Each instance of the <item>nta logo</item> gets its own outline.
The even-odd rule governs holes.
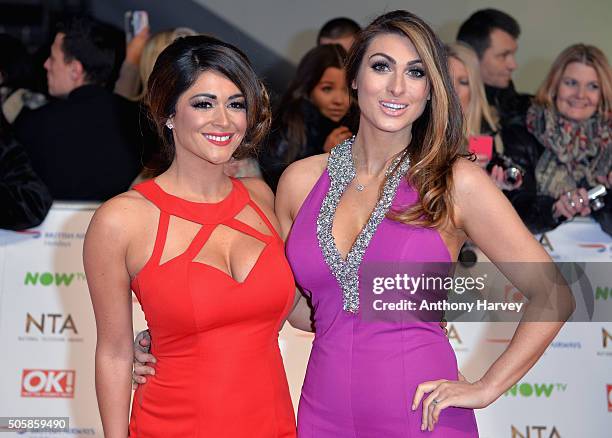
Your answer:
[[[607,384],[607,389],[608,407],[608,411],[611,412],[612,412],[612,384]]]
[[[562,438],[558,430],[555,426],[550,427],[538,425],[536,426],[525,426],[525,429],[520,428],[520,429],[513,425],[511,425],[511,438]]]
[[[36,330],[37,330],[42,334],[55,334],[62,335],[66,330],[71,331],[75,334],[78,334],[77,328],[71,315],[69,314],[65,316],[62,314],[41,314],[39,319],[28,313],[27,313],[25,331],[29,334]]]
[[[75,387],[75,370],[40,370],[24,369],[22,374],[21,393],[21,397],[39,397],[62,398],[73,398]]]
[[[559,392],[565,392],[568,385],[559,383],[537,384],[522,383],[520,384],[516,384],[509,389],[505,394],[507,396],[512,396],[533,397],[531,396],[549,398],[554,391]]]
[[[51,285],[60,286],[69,286],[75,278],[81,281],[85,280],[85,274],[80,272],[72,273],[54,273],[46,272],[42,273],[34,272],[27,272],[24,281],[24,285],[34,285],[53,286]]]

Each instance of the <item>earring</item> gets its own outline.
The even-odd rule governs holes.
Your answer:
[[[174,126],[170,119],[168,119],[165,124],[168,129],[172,130],[174,127]]]
[[[427,99],[428,101],[431,100],[431,95],[428,95]]]

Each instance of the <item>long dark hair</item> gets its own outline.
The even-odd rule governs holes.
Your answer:
[[[162,51],[156,61],[148,81],[145,96],[145,102],[158,133],[164,143],[165,157],[169,163],[174,158],[175,150],[172,133],[165,125],[168,118],[174,115],[176,103],[181,95],[190,88],[202,72],[210,70],[222,74],[235,84],[245,97],[247,121],[247,127],[244,139],[234,154],[235,158],[243,158],[254,152],[266,136],[270,126],[271,115],[268,94],[263,84],[257,77],[246,55],[236,47],[211,36],[199,35],[179,38]]]
[[[431,98],[427,103],[423,113],[412,125],[412,139],[409,148],[411,165],[407,178],[419,193],[420,202],[404,211],[396,212],[390,216],[394,219],[406,223],[431,227],[441,227],[453,218],[453,204],[451,196],[453,184],[452,173],[453,164],[461,156],[460,152],[463,140],[463,118],[459,101],[453,90],[452,81],[449,74],[445,49],[443,44],[428,24],[410,12],[399,10],[387,13],[377,18],[360,33],[351,49],[347,63],[347,83],[351,85],[356,78],[365,54],[372,40],[379,35],[392,34],[403,36],[409,39],[415,47],[424,65],[430,88]],[[352,98],[357,99],[357,91],[351,89]]]
[[[274,120],[272,131],[278,135],[283,135],[288,145],[286,156],[282,157],[286,164],[293,162],[306,142],[306,137],[303,108],[303,101],[308,99],[312,91],[319,82],[327,68],[332,67],[342,69],[348,55],[342,46],[335,44],[317,46],[312,49],[301,59],[294,77],[279,103]]]

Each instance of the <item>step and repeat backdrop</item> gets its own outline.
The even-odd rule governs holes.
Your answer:
[[[56,203],[42,226],[23,232],[0,231],[0,417],[69,417],[69,428],[63,432],[8,432],[3,436],[46,437],[102,437],[103,433],[99,417],[94,386],[94,355],[96,339],[95,323],[82,263],[82,248],[86,229],[97,205]],[[612,323],[608,322],[573,322],[566,325],[535,367],[490,407],[476,412],[481,438],[557,438],[612,437]],[[507,346],[515,326],[511,324],[480,322],[452,322],[448,327],[450,341],[455,350],[460,369],[469,380],[477,379]],[[612,264],[612,240],[593,221],[580,219],[567,223],[551,233],[538,237],[555,260]],[[294,404],[296,409],[313,336],[286,326],[281,333],[279,342],[284,359]],[[612,271],[594,284],[594,306],[612,310]],[[133,300],[135,333],[145,328],[146,323],[135,296]],[[524,300],[518,291],[508,290],[508,300]]]

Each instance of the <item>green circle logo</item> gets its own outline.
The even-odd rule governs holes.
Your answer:
[[[40,283],[46,286],[47,286],[53,283],[53,275],[50,273],[43,273],[40,277]]]

